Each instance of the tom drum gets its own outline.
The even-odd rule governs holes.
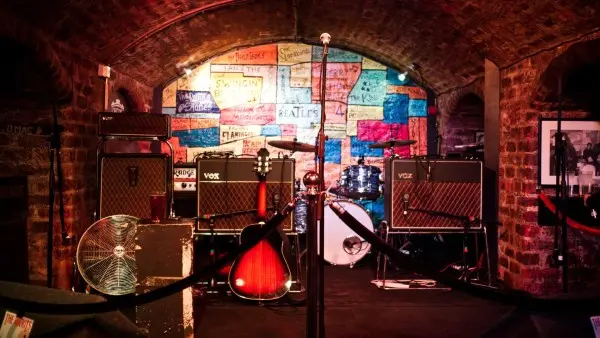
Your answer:
[[[324,233],[324,259],[328,262],[335,265],[353,265],[365,256],[370,251],[370,244],[360,237],[345,224],[333,211],[329,205],[325,206],[324,221],[325,226]],[[336,200],[332,202],[337,203],[355,218],[364,226],[370,230],[374,231],[373,223],[367,211],[360,205],[350,201],[344,200]]]

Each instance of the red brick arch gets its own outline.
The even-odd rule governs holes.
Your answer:
[[[28,25],[0,12],[0,35],[15,40],[27,48],[32,50],[37,57],[40,64],[49,69],[51,74],[56,97],[59,102],[68,102],[72,95],[72,86],[70,74],[62,63],[52,45],[38,32],[33,29]]]

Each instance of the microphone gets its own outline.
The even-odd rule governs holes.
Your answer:
[[[407,215],[408,214],[409,204],[409,199],[410,195],[407,193],[403,195],[403,202],[404,206],[403,215]]]
[[[331,38],[330,34],[326,33],[322,33],[320,37],[321,42],[325,45],[328,45],[331,39]]]

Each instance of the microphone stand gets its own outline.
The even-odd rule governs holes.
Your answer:
[[[308,258],[308,293],[307,297],[308,305],[307,313],[306,334],[308,338],[321,338],[325,337],[324,316],[324,261],[323,257],[324,249],[324,216],[325,206],[324,202],[325,182],[325,170],[324,166],[325,156],[325,145],[326,137],[325,132],[326,112],[325,108],[328,47],[331,37],[328,33],[323,33],[320,37],[323,44],[323,55],[321,69],[321,81],[320,92],[321,114],[320,127],[317,138],[316,157],[318,161],[318,173],[307,173],[304,178],[305,186],[313,185],[313,191],[308,193],[309,199],[309,236],[307,244]],[[314,187],[315,182],[318,181],[318,186]],[[317,223],[319,225],[317,235]]]
[[[47,237],[47,278],[46,283],[48,288],[52,288],[53,276],[53,260],[54,238],[54,210],[56,189],[55,182],[58,186],[59,200],[59,216],[63,243],[70,239],[65,229],[64,202],[63,192],[64,190],[64,179],[62,170],[62,166],[60,154],[61,138],[61,134],[63,127],[58,125],[58,113],[55,101],[53,99],[53,132],[48,136],[49,146],[49,159],[50,163],[49,174],[49,207]],[[55,178],[55,159],[56,161],[56,169],[57,181]]]
[[[563,136],[562,129],[562,76],[558,77],[558,97],[557,120],[557,130],[554,136],[555,142],[555,157],[556,187],[557,223],[554,233],[554,261],[557,268],[562,266],[562,277],[563,291],[568,293],[568,262],[567,211],[567,206],[568,202],[566,178],[567,164],[567,147],[566,140]],[[561,235],[561,243],[559,246],[559,226]]]

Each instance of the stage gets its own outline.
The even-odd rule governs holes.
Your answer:
[[[362,266],[351,269],[341,266],[326,266],[325,273],[326,334],[328,338],[375,337],[479,337],[501,319],[511,308],[454,291],[421,289],[417,290],[381,290],[370,283],[376,274],[371,266]],[[205,294],[200,287],[194,291],[194,309],[195,337],[210,338],[239,337],[258,337],[305,338],[305,307],[285,304],[259,306],[255,304],[242,302],[235,296]],[[387,278],[418,278],[420,277],[391,272]],[[298,299],[302,295],[293,295]]]

